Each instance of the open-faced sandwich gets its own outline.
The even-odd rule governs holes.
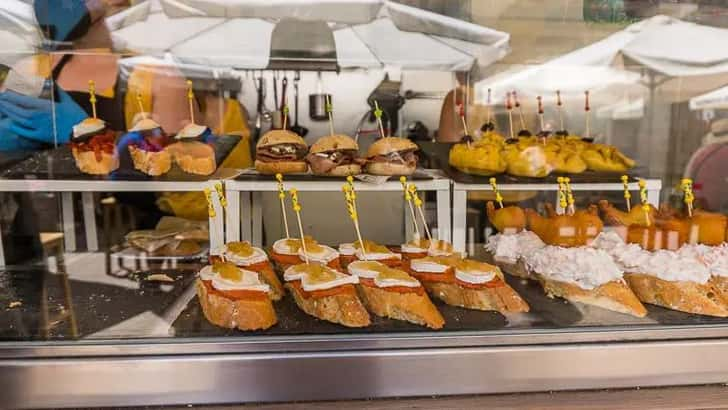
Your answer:
[[[299,238],[284,238],[275,242],[272,247],[271,254],[271,258],[284,270],[290,266],[299,264],[305,261],[303,247]],[[327,265],[335,269],[340,269],[339,253],[335,249],[319,243],[310,236],[306,235],[304,240],[309,261],[319,262]]]
[[[315,175],[326,176],[343,176],[356,175],[361,173],[361,165],[367,161],[360,158],[358,153],[359,147],[355,140],[348,136],[344,135],[329,135],[321,138],[310,147],[309,154],[305,157],[312,171]]]
[[[498,265],[507,274],[527,279],[532,279],[531,275],[526,263],[527,259],[537,251],[547,245],[533,232],[528,230],[523,230],[517,233],[511,234],[499,233],[488,237],[485,247],[487,255],[487,261]]]
[[[169,143],[169,139],[159,124],[153,120],[148,118],[143,118],[135,124],[128,135],[132,135],[132,138],[124,138],[128,144],[128,149],[134,165],[134,168],[150,176],[158,176],[166,173],[170,170],[172,161],[169,151],[166,149]]]
[[[527,312],[529,308],[526,302],[504,281],[502,272],[495,266],[482,262],[454,257],[428,257],[412,260],[407,263],[408,272],[422,283],[431,295],[451,305],[478,310],[494,310],[502,313],[513,312]]]
[[[383,175],[387,176],[396,175],[412,175],[416,169],[418,158],[416,153],[419,148],[415,143],[405,138],[389,137],[379,139],[370,146],[367,153],[367,173],[375,175]]]
[[[211,254],[211,261],[216,262],[227,261],[243,269],[258,273],[263,281],[270,286],[270,298],[276,301],[281,299],[284,294],[284,289],[271,264],[264,250],[260,248],[252,246],[248,241],[241,242],[231,242],[226,244],[223,248],[216,251]]]
[[[450,256],[455,253],[452,244],[444,240],[439,240],[435,239],[431,240],[421,239],[415,239],[400,246],[400,252],[404,259],[404,260],[417,259],[429,256]]]
[[[317,318],[350,327],[364,327],[370,325],[370,316],[358,297],[354,285],[359,282],[358,277],[342,273],[325,265],[311,262],[291,266],[285,270],[284,275],[286,286],[294,298],[298,306],[306,313]]]
[[[247,331],[252,330],[266,329],[277,323],[277,318],[269,295],[270,287],[259,279],[258,273],[239,268],[231,263],[217,263],[204,267],[200,272],[196,285],[198,298],[204,314],[208,321],[215,325],[226,328],[236,328]]]
[[[115,144],[115,136],[113,131],[108,128],[103,120],[96,118],[87,118],[73,127],[72,136],[70,143],[73,157],[79,170],[87,174],[98,175],[106,175],[119,168],[119,160],[117,150]]]
[[[200,175],[209,175],[215,172],[217,165],[216,166],[215,152],[213,148],[210,144],[214,138],[211,131],[208,127],[192,123],[190,123],[181,130],[175,137],[175,143],[169,146],[169,150],[174,158],[176,164],[185,172]]]
[[[258,172],[262,174],[273,175],[277,174],[304,173],[308,170],[308,166],[305,160],[308,148],[303,138],[291,131],[285,130],[271,130],[261,137],[257,144],[256,149],[255,167]]]
[[[360,298],[369,311],[378,316],[407,321],[434,329],[440,329],[444,324],[444,320],[437,308],[433,305],[426,292],[418,280],[401,270],[389,267],[376,261],[355,261],[348,265],[347,269],[350,274],[359,277],[358,289]]]
[[[381,245],[369,240],[364,240],[364,250],[362,251],[360,242],[356,241],[352,243],[346,243],[339,245],[339,249],[341,265],[344,269],[350,263],[356,260],[362,260],[377,261],[391,267],[399,267],[402,262],[402,255],[394,252],[385,246]]]

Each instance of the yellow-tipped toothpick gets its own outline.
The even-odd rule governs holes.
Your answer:
[[[347,183],[342,188],[345,195],[347,210],[354,225],[357,236],[361,249],[364,260],[368,259],[366,253],[365,244],[363,240],[363,236],[361,234],[358,218],[358,214],[356,206],[356,195],[353,183],[353,178],[347,177]]]
[[[204,190],[203,190],[208,206],[208,216],[213,219],[216,215],[212,200],[212,192],[210,188],[204,188]]]
[[[92,112],[93,118],[97,118],[97,113],[96,104],[97,100],[95,92],[95,83],[93,80],[89,80],[88,84],[89,86],[89,92],[90,96],[89,100],[92,106]]]
[[[188,103],[190,115],[191,122],[194,124],[195,123],[194,108],[193,102],[194,100],[193,84],[191,80],[187,80],[187,88],[188,86],[187,95]]]
[[[301,245],[303,250],[305,262],[307,264],[309,264],[309,260],[305,241],[305,237],[303,228],[300,214],[302,209],[298,199],[298,194],[296,189],[292,188],[289,192],[291,196],[293,209],[296,214],[299,230],[301,241]]]
[[[640,180],[638,183],[640,191],[640,197],[642,209],[645,216],[646,226],[650,226],[650,207],[648,202],[646,184],[645,180]]]
[[[631,211],[631,193],[630,193],[628,184],[629,182],[629,178],[627,175],[623,175],[622,174],[621,179],[623,185],[625,202],[626,202],[627,212]]]
[[[401,175],[400,180],[403,190],[405,200],[408,204],[413,222],[414,228],[418,240],[420,237],[420,233],[418,225],[416,216],[414,210],[412,195],[410,193],[407,188],[407,178]]]
[[[421,221],[424,228],[428,240],[432,243],[432,236],[429,229],[422,207],[423,203],[418,194],[416,186],[413,184],[408,184],[408,190],[413,198],[414,204],[421,218]]]
[[[278,189],[278,195],[280,202],[281,210],[284,223],[286,238],[290,240],[290,235],[286,212],[285,207],[285,191],[283,183],[283,176],[281,173],[277,173],[275,177],[276,177]]]
[[[568,205],[566,193],[564,183],[564,179],[563,177],[559,177],[557,178],[558,190],[558,194],[559,204],[562,211],[562,212],[566,213],[566,212]]]
[[[380,137],[383,138],[386,136],[384,130],[383,126],[382,117],[383,112],[379,106],[378,101],[374,101],[375,106],[374,115],[377,122],[379,131],[380,133]]]
[[[503,198],[497,187],[496,178],[492,177],[489,180],[490,185],[496,196],[496,200],[500,207],[501,208],[503,208]]]
[[[693,217],[693,209],[694,195],[692,185],[693,187],[693,181],[688,178],[684,178],[681,182],[682,187],[684,194],[684,203],[686,204],[689,217]]]
[[[570,178],[568,177],[564,177],[564,184],[566,189],[567,199],[569,214],[573,215],[575,212],[575,206],[574,204],[575,202],[572,190],[570,184]]]
[[[141,92],[137,92],[136,95],[136,99],[139,110],[142,117],[142,119],[146,119],[146,113],[143,106]]]

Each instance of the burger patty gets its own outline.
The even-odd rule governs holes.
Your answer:
[[[332,151],[317,153],[311,153],[306,156],[306,159],[309,163],[314,173],[327,173],[338,166],[342,166],[354,164],[363,165],[367,161],[357,157],[357,150],[336,150]]]
[[[256,150],[256,159],[265,162],[290,161],[301,161],[305,158],[307,151],[307,147],[296,144],[290,144],[286,143],[263,147]]]
[[[414,149],[403,151],[397,151],[384,155],[378,155],[368,159],[371,162],[384,162],[405,165],[415,167],[418,161],[418,157]]]

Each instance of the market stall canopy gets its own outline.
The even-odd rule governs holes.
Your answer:
[[[728,86],[725,86],[710,92],[690,99],[689,104],[690,110],[717,109],[728,109]]]
[[[118,49],[159,56],[168,52],[184,63],[250,69],[266,69],[286,58],[291,64],[315,61],[321,64],[333,63],[337,69],[392,67],[409,70],[468,71],[474,64],[488,65],[503,57],[508,51],[509,34],[413,7],[382,0],[328,0],[324,1],[258,0],[150,0],[110,17],[106,20]],[[326,31],[334,41],[329,45]],[[295,32],[296,36],[286,35]]]
[[[645,105],[643,98],[632,100],[624,99],[612,104],[607,105],[602,107],[597,110],[597,117],[600,118],[616,120],[623,120],[640,119],[644,117],[645,109],[644,111]]]
[[[539,65],[529,67],[514,73],[504,73],[482,80],[477,84],[476,98],[480,103],[485,101],[487,89],[491,88],[496,101],[501,101],[507,91],[516,90],[525,94],[540,94],[552,98],[556,89],[560,89],[565,95],[582,93],[586,89],[592,90],[597,98],[600,90],[617,86],[628,86],[640,83],[652,88],[660,87],[661,96],[663,100],[681,101],[699,93],[725,84],[728,77],[728,30],[686,22],[666,16],[659,15],[631,25],[597,42]]]

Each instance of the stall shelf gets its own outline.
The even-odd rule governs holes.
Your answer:
[[[225,181],[226,195],[228,202],[226,218],[226,241],[250,240],[255,246],[262,246],[262,192],[276,192],[278,188],[277,182],[272,176],[248,175],[244,174],[235,179]],[[416,184],[419,191],[435,191],[437,206],[436,220],[439,238],[450,241],[451,235],[451,182],[440,170],[427,169],[419,170],[412,180]],[[318,178],[310,176],[305,176],[300,178],[286,177],[286,188],[295,188],[303,192],[341,192],[343,180],[338,178]],[[357,191],[402,192],[401,182],[395,178],[391,178],[385,182],[375,183],[356,181],[356,187]],[[404,219],[409,222],[411,218],[409,212],[404,212]],[[412,223],[406,223],[407,227],[411,227]]]
[[[210,198],[215,211],[213,216],[209,216],[210,238],[210,247],[219,246],[223,244],[224,221],[223,210],[220,199],[216,193],[216,186],[222,186],[221,180],[179,181],[90,179],[83,180],[63,179],[20,179],[0,178],[0,192],[56,192],[61,194],[62,220],[65,250],[74,252],[77,248],[76,241],[74,207],[73,193],[81,193],[84,231],[88,250],[95,251],[99,250],[95,211],[94,192],[179,192],[202,191],[209,188],[213,194]],[[0,267],[6,264],[0,237]]]
[[[486,183],[475,184],[469,183],[453,182],[452,197],[453,234],[452,239],[454,248],[459,251],[472,250],[466,249],[467,241],[467,223],[466,219],[467,209],[467,191],[489,191],[493,188]],[[547,191],[554,192],[558,191],[558,185],[554,183],[498,183],[498,189],[502,191]],[[624,186],[620,183],[598,182],[580,182],[570,184],[573,191],[624,191]],[[662,181],[658,179],[645,179],[648,202],[657,207],[659,206],[660,194],[662,187]],[[627,187],[634,192],[639,192],[638,182],[630,182]],[[555,202],[558,208],[558,201],[556,197]]]

